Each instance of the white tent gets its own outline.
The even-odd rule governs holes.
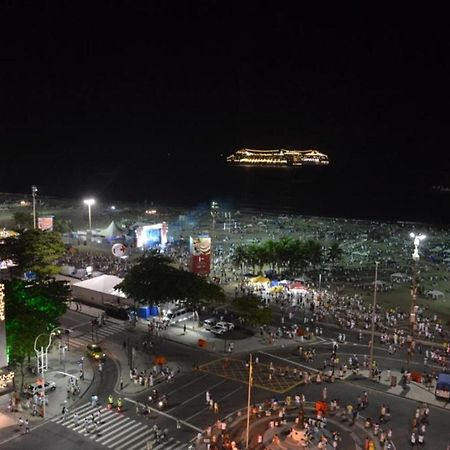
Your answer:
[[[437,299],[441,297],[444,297],[444,293],[441,291],[434,289],[435,290],[430,290],[426,292],[426,296],[436,300]]]
[[[406,281],[410,279],[410,278],[407,274],[401,273],[394,273],[390,275],[391,281]]]
[[[112,221],[109,226],[105,229],[100,231],[98,234],[101,236],[108,238],[114,237],[121,236],[124,234],[122,230],[118,227],[114,221]]]
[[[132,301],[127,301],[125,294],[119,290],[115,289],[115,286],[122,282],[124,279],[111,275],[102,275],[97,277],[75,283],[71,286],[73,299],[79,299],[91,303],[100,305],[109,302],[116,304],[132,304]]]

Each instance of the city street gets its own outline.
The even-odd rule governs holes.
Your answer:
[[[143,412],[141,405],[147,404],[151,388],[135,387],[128,378],[127,346],[142,342],[148,333],[144,324],[134,327],[119,321],[109,321],[102,327],[93,332],[90,317],[70,310],[63,318],[63,325],[71,329],[69,352],[83,354],[83,350],[93,339],[106,351],[107,357],[101,373],[93,362],[94,378],[88,390],[71,409],[65,420],[61,413],[33,427],[30,435],[19,436],[3,444],[1,448],[18,449],[46,448],[50,450],[60,448],[59,438],[64,437],[69,449],[81,446],[94,449],[107,447],[119,450],[132,450],[145,449],[148,441],[154,444],[153,449],[185,450],[198,434],[223,417],[236,417],[236,411],[245,407],[247,402],[248,362],[251,351],[254,363],[254,382],[252,392],[252,405],[274,397],[280,400],[303,393],[309,406],[321,398],[326,384],[328,399],[337,399],[343,407],[366,391],[370,399],[368,407],[361,414],[376,420],[382,403],[389,405],[392,414],[386,427],[392,428],[394,441],[398,449],[407,445],[410,425],[418,401],[407,397],[408,388],[395,394],[388,385],[367,380],[365,376],[348,373],[344,379],[329,383],[303,385],[300,379],[294,378],[295,369],[308,371],[323,370],[323,360],[329,358],[338,330],[332,327],[322,326],[322,335],[302,344],[302,351],[315,348],[315,356],[311,362],[299,355],[299,342],[283,340],[283,345],[259,343],[258,348],[249,348],[250,340],[235,341],[237,352],[230,355],[219,351],[207,351],[197,346],[196,336],[206,337],[208,332],[188,330],[185,335],[180,327],[172,327],[159,336],[152,336],[152,351],[135,350],[133,364],[139,369],[151,369],[155,355],[163,355],[168,363],[175,363],[180,371],[170,382],[166,380],[154,386],[160,395],[168,395],[168,405],[160,411],[156,405],[151,406],[150,414]],[[425,448],[445,448],[450,412],[430,404],[431,414],[430,427]],[[347,333],[347,342],[339,344],[338,355],[342,363],[355,355],[361,362],[368,353],[367,336],[359,343],[356,333]],[[385,377],[386,370],[399,371],[405,364],[405,351],[392,355],[376,341],[374,356]],[[124,406],[121,412],[106,409],[109,394],[123,399]],[[86,425],[84,420],[99,411],[101,418],[97,426],[90,422]],[[155,425],[167,435],[157,442],[153,429]],[[93,407],[90,402],[92,394],[98,396],[99,407]],[[424,370],[418,356],[412,362],[417,369]],[[121,392],[119,381],[121,377],[126,381]],[[360,434],[359,441],[364,437],[356,428],[356,435]]]

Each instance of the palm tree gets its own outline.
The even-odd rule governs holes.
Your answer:
[[[333,242],[329,248],[328,249],[327,254],[327,258],[330,262],[334,263],[338,260],[342,259],[343,254],[343,250],[342,249],[337,242]]]

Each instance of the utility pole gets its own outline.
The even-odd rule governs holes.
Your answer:
[[[371,336],[370,354],[369,361],[369,378],[373,380],[373,362],[374,344],[375,322],[376,307],[377,299],[377,292],[378,272],[378,268],[379,262],[375,262],[375,273],[374,290],[372,310]]]
[[[34,184],[31,188],[32,198],[33,216],[33,226],[35,230],[37,226],[36,213],[36,198],[38,190],[38,189]]]
[[[416,325],[417,317],[416,304],[418,284],[418,277],[419,273],[418,268],[418,263],[420,258],[419,253],[419,248],[420,242],[426,238],[426,236],[421,234],[416,235],[415,233],[411,232],[409,236],[413,239],[414,249],[412,256],[413,263],[412,276],[411,302],[410,319],[410,329],[409,344],[407,356],[407,369],[409,373],[410,367],[410,363],[411,359],[414,349],[414,332]]]
[[[246,449],[248,450],[249,448],[249,433],[250,417],[251,395],[251,390],[253,382],[253,372],[252,359],[252,355],[250,352],[249,359],[249,370],[248,389],[247,410],[246,436]]]

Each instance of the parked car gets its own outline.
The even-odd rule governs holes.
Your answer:
[[[86,353],[87,355],[97,361],[103,360],[106,358],[106,354],[103,351],[101,347],[95,344],[90,344],[85,348],[87,348]]]
[[[230,322],[220,321],[216,323],[216,326],[224,328],[228,331],[234,329],[234,324]]]
[[[27,385],[24,390],[25,393],[31,396],[35,394],[41,394],[43,390],[43,388],[42,383],[32,383],[34,384]],[[53,381],[45,381],[45,392],[52,391],[56,390],[56,383]]]
[[[209,330],[214,326],[215,326],[218,321],[218,319],[216,318],[209,318],[203,321],[204,328],[207,330]]]
[[[216,325],[216,326],[211,327],[210,332],[217,335],[221,335],[227,332],[228,330],[226,328],[219,326]]]

